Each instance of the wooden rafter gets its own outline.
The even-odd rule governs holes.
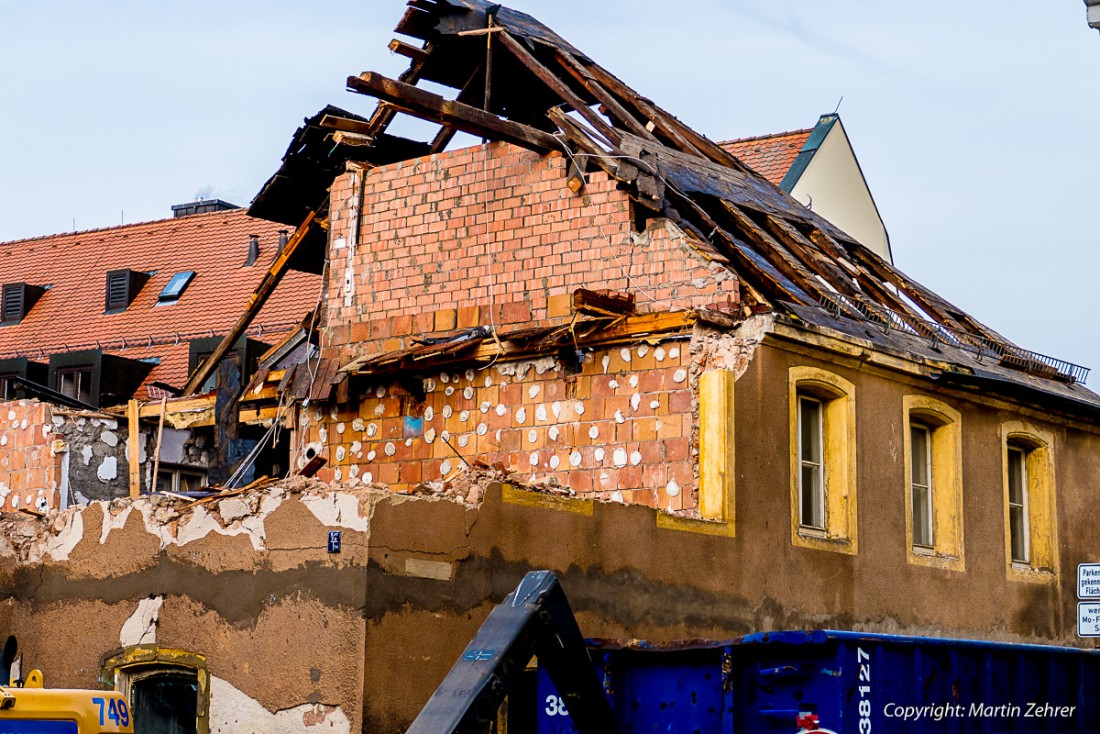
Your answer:
[[[657,138],[635,115],[630,113],[612,94],[596,81],[586,69],[569,52],[556,48],[555,53],[556,58],[565,70],[587,89],[600,103],[612,119],[631,132],[652,142],[659,142]]]
[[[347,78],[347,86],[351,91],[375,97],[408,114],[452,127],[478,136],[489,137],[541,152],[561,149],[560,142],[554,136],[532,127],[504,119],[485,111],[420,89],[412,85],[390,79],[373,72],[368,72]]]
[[[204,360],[189,378],[181,393],[184,397],[192,395],[207,381],[236,342],[244,333],[267,301],[287,271],[292,256],[315,224],[316,213],[311,211],[281,251],[250,298],[244,312],[211,355]]]
[[[594,111],[560,78],[534,57],[521,42],[505,31],[497,34],[501,44],[511,52],[524,66],[598,130],[610,142],[618,146],[621,140],[619,133],[598,114]]]

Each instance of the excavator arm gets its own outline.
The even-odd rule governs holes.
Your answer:
[[[529,572],[514,591],[492,611],[464,652],[408,730],[408,734],[483,734],[528,661],[535,655],[563,699],[579,734],[618,734],[619,729],[570,606],[556,576],[548,571]]]

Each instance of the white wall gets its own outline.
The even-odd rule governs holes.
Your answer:
[[[887,260],[892,262],[887,231],[879,214],[842,124],[839,118],[830,131],[791,192],[793,197]]]

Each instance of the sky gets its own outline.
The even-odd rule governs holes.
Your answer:
[[[1098,369],[1092,386],[1100,386],[1100,334],[1094,273],[1100,272],[1096,215],[1100,207],[1100,34],[1088,28],[1081,0],[928,0],[918,4],[874,0],[601,0],[512,0],[511,6],[534,15],[618,76],[708,136],[717,140],[810,127],[821,114],[839,110],[891,237],[895,262],[901,269],[1025,348]],[[405,6],[400,0],[367,0],[335,6],[277,0],[106,1],[0,0],[0,241],[169,217],[171,205],[202,197],[246,205],[276,168],[300,121],[329,103],[369,115],[371,100],[345,91],[345,77],[371,69],[394,77],[408,64],[385,47]]]

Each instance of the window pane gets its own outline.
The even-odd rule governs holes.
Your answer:
[[[823,407],[821,402],[813,398],[799,396],[799,437],[798,453],[800,460],[800,496],[799,521],[802,526],[820,529],[825,529],[823,446]]]
[[[801,511],[800,524],[811,527],[824,529],[823,504],[823,494],[821,482],[821,468],[811,464],[803,464],[801,475]]]
[[[1008,472],[1009,498],[1011,503],[1015,503],[1022,504],[1024,491],[1024,455],[1022,451],[1010,448],[1008,452]]]
[[[193,676],[169,674],[152,676],[137,680],[132,687],[132,703],[135,734],[197,734],[198,684]]]
[[[912,510],[913,520],[913,541],[915,545],[932,547],[932,519],[930,509],[930,489],[926,486],[914,484],[912,489],[913,495],[913,506]]]
[[[1027,502],[1026,453],[1021,449],[1009,447],[1008,453],[1009,527],[1012,561],[1022,563],[1030,563],[1029,537],[1030,533]]]
[[[910,481],[911,491],[912,537],[914,546],[933,547],[934,532],[932,459],[931,458],[932,438],[930,429],[925,426],[914,424],[910,426],[911,476]]]
[[[1027,519],[1023,507],[1013,506],[1010,510],[1010,523],[1012,560],[1016,562],[1025,563],[1029,562]]]
[[[925,427],[913,425],[911,429],[911,474],[912,483],[928,486],[930,484],[929,469],[930,444],[928,431]]]
[[[800,456],[802,460],[821,463],[822,410],[821,405],[818,401],[806,398],[800,398]]]

